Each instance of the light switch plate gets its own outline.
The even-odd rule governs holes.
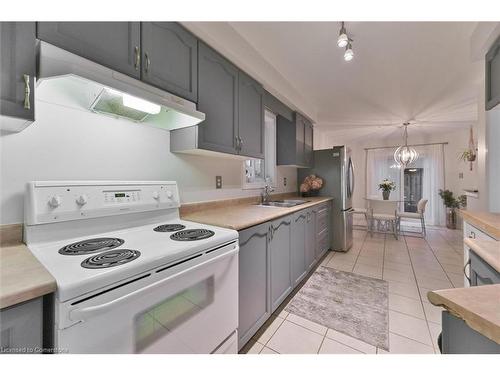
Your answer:
[[[222,187],[222,176],[216,176],[216,189],[221,189]]]

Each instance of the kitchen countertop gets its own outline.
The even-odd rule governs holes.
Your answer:
[[[18,229],[19,224],[18,225],[4,226],[1,231],[2,237],[2,241],[0,247],[0,309],[4,308],[42,296],[56,291],[56,284],[55,280],[50,273],[46,270],[25,245],[21,243],[21,238],[14,233],[23,233]],[[5,238],[10,239],[5,242]],[[3,229],[8,226],[7,230]]]
[[[498,272],[500,272],[500,242],[496,241],[481,240],[468,238],[464,238],[464,244],[466,245],[471,249],[481,258]],[[499,302],[499,310],[500,308],[500,300]]]
[[[305,198],[299,197],[288,197],[287,195],[286,199],[294,199],[307,200],[308,202],[297,206],[285,208],[283,207],[265,207],[259,206],[254,203],[230,204],[223,207],[213,208],[209,208],[194,212],[183,214],[181,213],[182,219],[231,229],[240,230],[248,228],[301,210],[332,200],[330,197],[309,197]]]
[[[479,229],[483,230],[485,232],[489,235],[493,237],[498,241],[500,241],[500,213],[482,212],[478,211],[460,210],[460,214],[465,221],[470,223]]]
[[[465,321],[468,326],[499,344],[500,344],[500,284],[494,284],[465,288],[447,289],[428,292],[427,297],[433,305],[445,307],[451,314]]]

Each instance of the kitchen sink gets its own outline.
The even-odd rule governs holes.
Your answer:
[[[292,207],[300,205],[309,202],[305,200],[277,200],[275,201],[271,201],[257,204],[258,206],[267,207]]]

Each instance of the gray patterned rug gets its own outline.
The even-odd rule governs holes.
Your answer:
[[[356,338],[374,346],[389,350],[388,329],[388,285],[386,281],[347,272],[340,271],[321,266],[317,269],[287,306],[285,310],[309,320]]]

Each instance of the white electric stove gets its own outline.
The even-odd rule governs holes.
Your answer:
[[[83,353],[200,353],[237,352],[238,298],[238,233],[233,230],[179,220],[179,193],[175,182],[78,181],[48,182],[29,182],[26,195],[25,241],[32,252],[56,279],[54,345],[58,352]]]

